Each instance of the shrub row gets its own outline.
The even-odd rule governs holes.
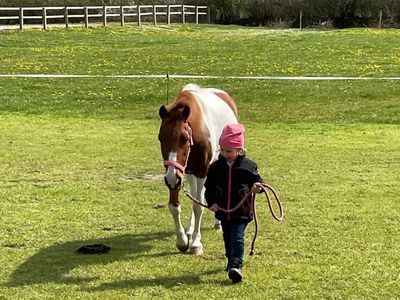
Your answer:
[[[14,0],[11,5],[9,0],[0,0],[0,6],[72,6],[95,5],[126,5],[149,4],[179,4],[208,5],[211,9],[211,22],[226,24],[236,24],[256,26],[273,26],[298,27],[300,24],[305,27],[310,26],[330,26],[339,28],[361,26],[369,26],[400,27],[400,0]]]

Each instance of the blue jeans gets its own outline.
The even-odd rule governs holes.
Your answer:
[[[245,231],[248,221],[239,220],[232,223],[230,222],[222,222],[222,227],[225,249],[225,255],[228,259],[228,263],[234,260],[238,260],[241,264],[243,263],[244,249],[244,239]]]

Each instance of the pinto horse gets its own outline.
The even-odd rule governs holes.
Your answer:
[[[159,110],[159,115],[162,121],[160,127],[158,138],[160,142],[166,173],[164,179],[169,189],[169,208],[174,220],[177,247],[182,253],[187,251],[196,255],[203,255],[203,247],[201,241],[201,220],[204,208],[193,202],[190,214],[188,230],[186,232],[181,222],[181,208],[179,200],[179,191],[183,183],[183,177],[185,173],[190,187],[190,194],[204,204],[204,184],[210,163],[217,159],[218,141],[225,125],[231,123],[237,123],[237,108],[233,99],[224,91],[213,88],[203,88],[193,84],[184,86],[173,103],[161,106]]]

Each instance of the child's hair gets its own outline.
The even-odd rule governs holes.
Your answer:
[[[239,148],[239,155],[242,156],[246,156],[246,154],[247,150],[245,148],[241,148],[240,150]],[[217,151],[220,152],[221,150],[219,147]]]

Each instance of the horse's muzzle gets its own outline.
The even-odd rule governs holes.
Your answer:
[[[177,175],[175,184],[171,184],[168,180],[167,176],[165,176],[164,179],[164,181],[166,185],[169,189],[170,190],[180,190],[182,182],[182,177],[178,176]]]
[[[164,163],[165,168],[166,166],[167,172],[164,178],[165,184],[168,186],[169,190],[179,190],[181,186],[185,170],[185,166],[184,166],[179,163],[175,161],[171,161],[165,160]]]

